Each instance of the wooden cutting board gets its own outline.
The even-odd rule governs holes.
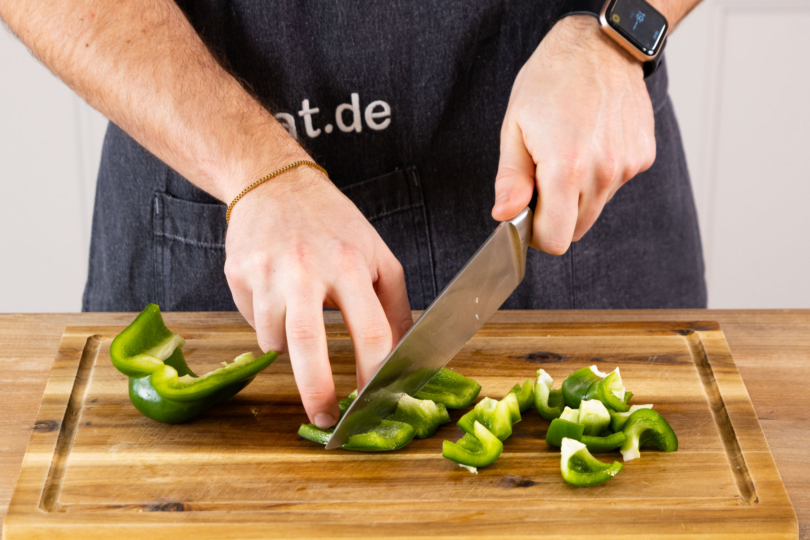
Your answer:
[[[581,324],[487,324],[448,366],[482,383],[481,397],[502,398],[514,384],[533,377],[538,368],[546,369],[558,384],[575,369],[594,364],[605,372],[620,366],[626,387],[636,393],[632,403],[654,403],[679,435],[680,449],[675,453],[645,451],[610,482],[590,488],[569,487],[561,478],[559,453],[543,442],[548,423],[531,409],[516,426],[498,461],[474,475],[441,457],[441,441],[462,436],[455,423],[464,411],[452,411],[453,421],[428,439],[415,440],[402,451],[377,454],[329,451],[296,435],[299,424],[306,421],[287,356],[282,356],[238,396],[190,423],[173,426],[159,424],[140,415],[128,401],[127,379],[111,366],[108,346],[121,327],[72,327],[65,330],[4,526],[5,539],[107,538],[112,539],[398,537],[645,538],[798,538],[796,517],[723,334],[716,322]],[[249,349],[257,353],[255,335],[247,326],[171,326],[188,340],[183,350],[193,370],[203,373]],[[353,349],[344,326],[328,325],[327,332],[338,394],[345,395],[355,388]],[[598,456],[604,461],[622,460],[617,453]]]

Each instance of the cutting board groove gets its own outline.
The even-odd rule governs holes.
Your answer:
[[[758,500],[755,486],[750,474],[742,451],[723,399],[718,387],[711,364],[699,335],[695,332],[690,332],[687,337],[693,359],[698,370],[712,415],[717,426],[740,494],[741,500],[744,504],[756,504]]]
[[[109,343],[121,327],[66,328],[4,526],[5,538],[175,538],[179,535],[205,539],[229,535],[245,538],[409,537],[678,538],[798,538],[796,518],[719,325],[712,322],[640,323],[487,324],[448,366],[482,382],[482,395],[498,398],[541,367],[552,373],[558,387],[565,374],[585,365],[597,364],[603,371],[620,365],[627,387],[637,393],[633,403],[652,403],[670,422],[682,441],[679,453],[646,452],[609,483],[586,489],[569,487],[560,478],[558,453],[544,445],[546,422],[530,409],[505,444],[504,453],[496,463],[473,476],[440,457],[441,439],[456,440],[461,434],[454,424],[463,411],[453,411],[453,422],[431,438],[415,441],[401,452],[374,454],[327,451],[294,435],[299,422],[305,421],[287,357],[283,356],[240,395],[199,419],[180,426],[162,426],[142,417],[128,402],[126,379],[109,364]],[[185,336],[188,363],[208,369],[255,346],[255,334],[247,326],[177,326],[172,329]],[[331,361],[339,395],[354,389],[353,350],[345,326],[327,325]],[[604,461],[622,458],[616,453],[598,456]]]

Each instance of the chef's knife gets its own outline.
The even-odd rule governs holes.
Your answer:
[[[351,435],[367,431],[393,412],[402,393],[414,394],[454,356],[497,310],[521,282],[525,273],[527,251],[531,238],[533,213],[530,205],[511,221],[502,222],[393,349],[376,373],[362,390],[337,425],[326,447],[330,449],[341,447]]]

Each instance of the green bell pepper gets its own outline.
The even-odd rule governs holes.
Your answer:
[[[602,453],[611,451],[619,448],[626,438],[621,432],[602,437],[583,435],[585,426],[581,424],[559,419],[553,419],[546,433],[546,443],[550,445],[560,447],[564,438],[574,439],[585,444],[589,452],[596,453]]]
[[[515,394],[517,398],[520,413],[524,413],[531,406],[534,399],[534,389],[531,380],[526,380],[522,387],[518,384],[515,385],[510,392]]]
[[[559,418],[562,420],[564,420],[575,423],[578,423],[579,417],[579,409],[571,409],[570,407],[566,406],[561,414]]]
[[[379,424],[367,432],[350,436],[341,448],[348,450],[376,452],[379,451],[390,451],[400,449],[406,445],[414,438],[416,431],[410,424],[389,420],[382,420]]]
[[[583,437],[584,427],[582,424],[558,418],[552,420],[547,430],[545,439],[546,443],[552,446],[560,447],[564,438],[579,440]]]
[[[625,424],[622,431],[626,435],[626,440],[620,448],[624,462],[640,457],[640,447],[652,447],[665,452],[672,452],[678,450],[678,440],[676,434],[666,420],[658,413],[650,409],[643,408],[637,410],[630,415]]]
[[[618,368],[608,375],[599,371],[596,366],[591,366],[576,371],[564,380],[562,386],[562,391],[565,402],[570,408],[579,408],[581,401],[585,399],[598,399],[609,408],[619,411],[627,411],[629,407],[625,401],[626,392]]]
[[[159,422],[176,423],[187,421],[236,394],[251,382],[256,375],[271,364],[278,356],[276,352],[270,351],[257,359],[250,353],[241,354],[230,364],[223,362],[223,367],[201,376],[194,374],[185,361],[181,348],[185,342],[181,336],[170,331],[165,325],[157,305],[149,304],[132,323],[113,339],[110,348],[110,357],[114,367],[129,377],[129,395],[134,406],[144,415]]]
[[[341,448],[349,450],[372,451],[398,450],[413,438],[425,438],[433,434],[439,425],[449,422],[450,418],[444,405],[427,400],[420,400],[405,394],[400,398],[395,412],[374,428],[365,433],[351,436]],[[313,424],[305,424],[300,426],[298,433],[303,438],[322,444],[327,444],[335,428],[321,429]],[[340,419],[358,394],[356,390],[349,397],[339,401]],[[400,429],[402,433],[397,433],[395,429]]]
[[[326,429],[319,428],[310,422],[309,424],[302,424],[297,433],[302,437],[311,441],[325,445],[329,440],[334,431],[334,427]],[[357,390],[356,390],[346,398],[339,400],[339,420],[357,396]]]
[[[473,433],[466,433],[458,442],[443,441],[442,455],[466,468],[472,472],[477,473],[477,468],[489,465],[499,457],[503,449],[503,442],[477,420],[473,423]]]
[[[510,393],[500,401],[489,398],[482,399],[473,410],[467,413],[459,420],[458,425],[465,433],[473,434],[475,421],[479,422],[500,440],[503,441],[511,435],[515,416],[520,420],[519,406],[515,393]]]
[[[564,438],[561,447],[561,470],[563,478],[567,483],[577,486],[589,486],[602,483],[612,478],[622,470],[623,465],[616,461],[611,464],[601,462],[591,455],[585,444],[570,438]]]
[[[552,390],[553,380],[545,370],[541,369],[537,371],[537,379],[534,388],[535,406],[539,414],[545,419],[550,421],[560,417],[564,407],[564,401],[561,390]]]
[[[649,409],[653,408],[653,404],[647,404],[643,405],[632,405],[627,412],[619,412],[608,410],[611,418],[610,429],[614,433],[622,430],[630,415],[637,410],[644,408]]]
[[[474,380],[466,377],[446,368],[441,368],[413,397],[420,399],[433,401],[438,404],[440,403],[451,409],[460,409],[469,406],[480,393],[481,385]]]
[[[626,437],[622,432],[618,432],[605,436],[590,436],[584,435],[578,440],[587,446],[588,452],[595,453],[606,453],[618,449],[625,442]]]
[[[574,409],[578,409],[582,400],[588,392],[591,386],[601,381],[607,375],[597,370],[596,365],[579,369],[564,379],[561,389],[566,405]]]
[[[597,436],[608,428],[611,419],[608,410],[602,402],[596,399],[590,400],[582,400],[577,422],[585,426],[584,435]]]
[[[425,438],[431,436],[437,429],[441,425],[450,422],[450,417],[445,405],[441,403],[436,403],[430,400],[422,400],[403,394],[397,404],[396,411],[386,420],[402,422],[413,426],[416,438]]]
[[[626,391],[624,387],[618,367],[615,370],[600,381],[591,386],[583,399],[599,399],[607,408],[623,412],[627,411],[629,407],[625,400]]]

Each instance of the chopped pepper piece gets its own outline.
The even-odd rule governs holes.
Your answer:
[[[582,400],[577,422],[585,426],[584,435],[598,436],[610,425],[610,416],[608,410],[601,401],[594,399],[592,400]]]
[[[499,457],[503,449],[503,442],[477,420],[473,422],[473,432],[465,434],[460,440],[455,443],[447,440],[443,441],[442,456],[464,466],[477,468],[489,465]]]
[[[558,418],[552,420],[546,433],[546,443],[552,446],[560,447],[564,438],[568,438],[578,440],[582,438],[585,427],[581,424]]]
[[[643,405],[632,405],[627,412],[619,412],[608,410],[611,418],[610,429],[613,433],[621,431],[630,415],[637,410],[644,408],[649,409],[653,408],[653,404],[647,404]]]
[[[622,470],[623,465],[616,461],[611,464],[601,462],[591,455],[585,444],[570,438],[564,438],[561,447],[561,470],[563,478],[567,483],[577,486],[589,486],[599,484],[612,478]]]
[[[379,424],[367,432],[350,436],[346,442],[341,448],[348,450],[365,451],[373,452],[382,451],[389,451],[401,449],[413,439],[416,431],[410,424],[389,420],[382,420]]]
[[[475,421],[479,422],[500,440],[503,441],[511,435],[514,416],[517,412],[517,418],[520,419],[519,407],[515,393],[510,393],[500,401],[488,397],[481,400],[472,411],[467,412],[459,421],[458,426],[466,433],[473,434]]]
[[[624,400],[626,393],[618,367],[613,372],[591,386],[583,399],[599,399],[607,408],[623,412],[627,411],[629,407]]]
[[[526,380],[522,387],[517,383],[510,392],[515,394],[517,398],[520,413],[524,413],[531,406],[534,399],[534,389],[531,380]]]
[[[460,409],[469,406],[478,395],[482,387],[474,380],[466,377],[446,368],[442,368],[413,396],[418,399],[433,401],[438,404],[440,403],[451,409]]]
[[[319,428],[310,422],[309,424],[302,424],[297,433],[302,437],[311,441],[326,445],[334,431],[334,427],[325,429]],[[339,420],[357,396],[357,390],[356,390],[346,398],[339,400]]]
[[[409,424],[415,428],[415,438],[425,438],[431,436],[437,429],[441,425],[450,422],[450,417],[444,404],[440,403],[436,403],[430,400],[422,400],[414,398],[407,394],[403,394],[397,404],[396,410],[387,420],[402,422]]]
[[[570,407],[566,406],[561,414],[560,419],[575,423],[577,423],[579,418],[579,409],[571,409]]]
[[[640,457],[640,447],[652,447],[667,452],[672,452],[678,450],[678,439],[668,422],[658,413],[651,409],[641,408],[630,414],[622,430],[626,437],[626,441],[621,445],[621,452],[625,462]]]
[[[537,371],[537,378],[534,389],[535,401],[535,406],[539,414],[545,419],[550,421],[560,417],[563,411],[564,405],[564,401],[561,390],[552,390],[553,380],[545,370],[541,369]]]
[[[189,420],[234,395],[248,385],[258,373],[270,365],[279,356],[273,350],[256,359],[250,352],[239,356],[233,362],[202,376],[195,375],[185,361],[181,348],[185,342],[181,336],[170,331],[165,325],[157,305],[149,304],[128,327],[115,337],[110,347],[110,356],[114,367],[129,377],[129,392],[132,403],[142,414],[157,421],[167,423],[177,423]]]
[[[594,453],[603,453],[612,451],[617,449],[626,441],[626,437],[622,431],[605,436],[590,436],[584,435],[578,440],[587,446],[589,452]]]
[[[578,409],[582,400],[587,394],[591,386],[600,381],[607,375],[599,371],[595,366],[590,366],[576,371],[564,379],[561,389],[566,405],[574,409]]]
[[[625,440],[624,434],[620,432],[603,437],[590,436],[584,435],[584,425],[560,419],[553,419],[546,433],[546,443],[550,445],[560,447],[564,438],[574,439],[585,444],[589,452],[596,453],[603,453],[618,449]]]
[[[573,408],[579,408],[581,400],[598,399],[609,408],[620,411],[627,411],[629,407],[625,400],[626,392],[618,368],[609,375],[599,371],[595,365],[577,370],[563,381],[562,390],[566,404]]]

